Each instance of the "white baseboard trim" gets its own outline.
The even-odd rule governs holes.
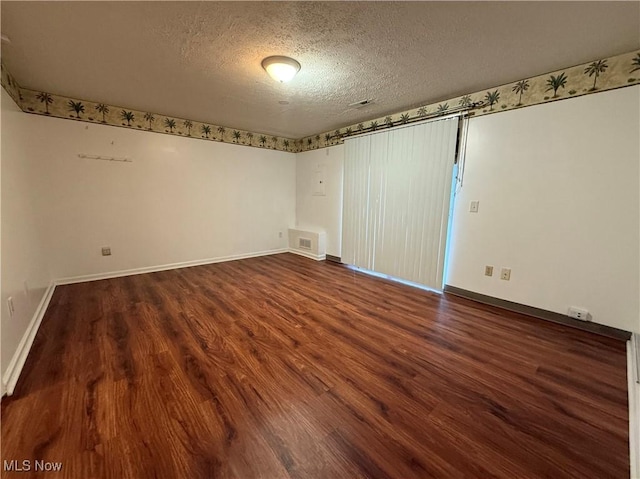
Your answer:
[[[71,284],[108,279],[126,276],[149,273],[171,270],[217,263],[270,255],[288,252],[288,247],[279,249],[236,255],[183,262],[154,266],[87,275],[62,278],[55,280],[55,285],[62,285]]]
[[[633,334],[631,340],[627,341],[627,365],[628,387],[629,421],[630,473],[631,479],[640,479],[640,385],[637,381],[639,377],[637,354],[640,353],[639,334]]]
[[[3,387],[3,392],[10,396],[12,395],[29,353],[40,325],[44,316],[56,286],[55,282],[51,282],[39,304],[16,350],[2,379]]]
[[[318,261],[322,261],[326,259],[326,254],[316,254],[301,250],[292,248],[291,247],[288,251],[288,252],[305,257]]]

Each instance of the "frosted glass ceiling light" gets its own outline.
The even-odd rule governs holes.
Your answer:
[[[262,62],[262,66],[273,79],[279,82],[289,82],[297,73],[301,67],[300,63],[291,58],[283,56],[271,56],[266,58]]]

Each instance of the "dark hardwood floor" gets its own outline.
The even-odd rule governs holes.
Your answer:
[[[63,462],[59,473],[3,473],[3,477],[136,478],[400,478],[629,478],[626,360],[624,343],[454,297],[427,292],[357,273],[341,265],[318,262],[287,254],[57,287],[13,397],[2,400],[2,459]]]

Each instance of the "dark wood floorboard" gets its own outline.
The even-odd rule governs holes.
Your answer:
[[[331,478],[598,478],[629,478],[626,360],[625,343],[446,295],[439,295],[357,273],[339,264],[317,262],[289,254],[57,287],[13,397],[2,400],[2,460],[62,461],[61,473],[3,473],[3,477],[134,478]]]

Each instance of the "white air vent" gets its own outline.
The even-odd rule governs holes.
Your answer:
[[[298,240],[298,247],[303,249],[307,249],[310,250],[311,248],[311,239],[299,237]]]
[[[316,230],[312,229],[289,229],[289,251],[315,260],[324,260],[326,257],[326,233],[321,230]]]

